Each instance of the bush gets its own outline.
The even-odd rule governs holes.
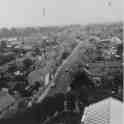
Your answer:
[[[24,60],[23,63],[25,69],[28,69],[33,63],[34,62],[30,59],[28,58]]]
[[[62,59],[61,57],[62,60],[66,59],[69,55],[70,53],[66,51],[65,50],[62,54]]]

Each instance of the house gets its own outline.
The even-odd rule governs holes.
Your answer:
[[[27,51],[28,51],[32,50],[32,46],[30,45],[23,45],[22,48],[23,49]]]
[[[43,78],[43,74],[41,70],[35,70],[30,73],[29,74],[27,78],[29,83],[29,85],[34,85],[36,81],[37,82],[43,82],[44,81]]]
[[[99,46],[102,48],[100,48],[102,52],[102,56],[106,59],[110,59],[115,56],[116,57],[120,57],[116,54],[117,52],[117,47],[122,44],[122,41],[117,37],[112,37],[111,39],[107,39],[101,40],[101,43],[100,41]]]
[[[118,37],[114,36],[115,37],[112,37],[111,41],[115,44],[121,44],[122,42]]]
[[[124,108],[124,103],[123,103],[120,101],[111,97],[106,99],[105,99],[97,103],[93,104],[86,108],[84,114],[82,118],[82,124],[122,124],[122,112]]]
[[[45,68],[41,69],[35,70],[30,73],[29,74],[27,78],[30,85],[34,85],[36,81],[37,82],[40,82],[42,86],[43,84],[44,86],[44,81],[48,79],[46,79],[44,78],[48,76],[45,76],[49,73],[49,69]]]

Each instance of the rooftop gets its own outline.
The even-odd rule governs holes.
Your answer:
[[[110,98],[105,99],[97,103],[91,105],[85,109],[85,113],[84,124],[122,124],[122,111],[124,108],[124,104],[121,102],[115,99],[110,97]]]

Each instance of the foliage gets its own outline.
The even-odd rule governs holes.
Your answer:
[[[33,61],[29,58],[27,58],[23,60],[23,64],[25,69],[29,69],[29,68],[33,63]]]

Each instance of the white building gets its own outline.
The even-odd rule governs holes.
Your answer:
[[[93,104],[86,108],[85,111],[84,116],[82,118],[82,124],[123,124],[123,117],[124,103],[123,103],[120,101],[113,98],[108,98],[106,99],[101,101],[95,104]]]

